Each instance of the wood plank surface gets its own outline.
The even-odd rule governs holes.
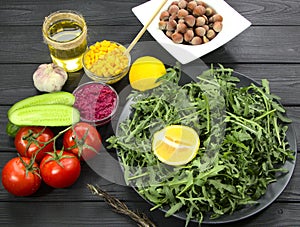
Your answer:
[[[253,26],[223,46],[203,57],[204,62],[225,63],[272,63],[276,62],[285,63],[300,63],[300,54],[298,42],[300,39],[300,33],[296,26],[273,26],[268,28],[268,32],[265,31],[265,27],[259,26]],[[21,63],[39,63],[50,62],[49,52],[46,45],[43,41],[41,30],[41,26],[28,26],[30,27],[17,26],[5,27],[0,32],[0,62],[12,64]],[[130,43],[141,28],[140,24],[139,26],[129,26],[125,27],[111,26],[89,26],[89,34],[88,41],[90,45],[97,41],[106,39],[116,41],[125,45]],[[140,41],[154,40],[147,31],[143,36]],[[28,41],[24,42],[25,38]]]
[[[132,220],[122,215],[114,213],[104,202],[99,201],[71,202],[58,204],[55,202],[50,202],[44,203],[29,202],[17,203],[3,202],[0,208],[2,222],[6,227],[19,226],[21,225],[25,227],[40,226],[46,227],[61,226],[100,226],[111,227],[122,226],[130,227],[137,226]],[[214,226],[235,227],[241,226],[246,227],[253,227],[253,223],[257,226],[285,227],[298,226],[294,224],[300,222],[300,216],[296,215],[295,214],[300,212],[300,207],[299,203],[292,204],[290,203],[273,203],[273,204],[261,212],[245,220],[242,220],[234,223],[218,225],[212,225]],[[132,209],[137,209],[141,212],[145,213],[157,226],[163,226],[182,227],[185,223],[184,221],[173,217],[165,218],[163,212],[158,210],[150,212],[150,205],[137,202],[129,202],[128,207]],[[200,225],[195,223],[190,223],[188,227],[196,227]],[[6,212],[8,206],[11,212],[10,213]],[[200,226],[212,226],[204,224]],[[18,219],[14,214],[18,214]]]
[[[263,79],[268,79],[270,83],[271,91],[275,94],[283,98],[281,101],[283,105],[295,105],[299,104],[300,90],[299,76],[300,64],[237,64],[217,62],[222,63],[225,67],[229,67],[240,73],[241,73],[259,82]],[[6,78],[0,85],[0,105],[11,105],[23,98],[38,94],[38,91],[33,86],[32,75],[40,63],[34,64],[1,64],[2,76]],[[63,88],[68,91],[73,91],[82,78],[84,71],[79,71],[79,72],[70,74],[66,86]],[[210,67],[210,63],[207,63],[207,67]],[[122,81],[128,80],[125,77]],[[117,83],[114,87],[119,87]],[[22,83],[19,82],[22,77]],[[15,83],[11,81],[17,81]],[[20,92],[16,92],[17,89]],[[288,95],[293,94],[295,95]]]
[[[82,12],[89,25],[107,25],[111,26],[128,25],[139,25],[139,21],[134,16],[131,10],[134,7],[147,1],[145,0],[132,0],[118,1],[116,5],[114,1],[104,0],[99,1],[87,0],[75,0],[71,3],[66,1],[56,2],[58,1],[52,1],[40,0],[38,5],[35,1],[14,0],[8,1],[4,0],[0,7],[1,25],[24,25],[32,25],[41,26],[44,17],[45,17],[51,12],[63,9],[70,9]],[[238,12],[249,20],[256,26],[277,25],[281,26],[290,25],[300,25],[300,9],[298,0],[290,0],[286,1],[274,0],[270,1],[266,0],[245,0],[241,1],[230,0],[225,1],[234,8]],[[48,6],[45,8],[42,6]]]

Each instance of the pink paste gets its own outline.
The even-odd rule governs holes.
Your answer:
[[[79,110],[82,118],[89,121],[95,121],[104,119],[110,116],[116,107],[117,103],[117,94],[109,87],[105,85],[101,84],[96,84],[92,83],[83,86],[74,93],[75,97],[75,102],[74,106]]]

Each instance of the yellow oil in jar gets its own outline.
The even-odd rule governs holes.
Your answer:
[[[72,20],[62,20],[58,21],[48,28],[48,38],[54,42],[49,43],[49,48],[51,57],[53,62],[62,67],[69,72],[79,71],[82,67],[82,59],[83,55],[87,48],[87,43],[86,34],[83,34],[83,29],[80,24]]]

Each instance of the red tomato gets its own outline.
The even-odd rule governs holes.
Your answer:
[[[91,159],[93,157],[100,151],[101,147],[101,137],[99,133],[96,128],[92,125],[84,122],[80,122],[76,124],[75,124],[72,129],[68,130],[64,135],[63,140],[63,145],[65,150],[71,152],[75,154],[82,159],[87,160]]]
[[[48,128],[47,127],[31,126],[27,126],[25,127],[21,127],[15,137],[14,143],[17,150],[20,155],[26,157],[30,158],[33,157],[39,150],[35,160],[37,161],[35,162],[40,162],[42,159],[46,154],[46,152],[50,152],[53,151],[53,142],[51,142],[39,151],[40,147],[44,146],[44,143],[47,142],[53,138],[54,136],[53,132]]]
[[[46,184],[55,188],[63,188],[68,187],[75,183],[75,181],[79,178],[81,169],[80,161],[77,156],[72,153],[67,152],[63,151],[55,151],[57,152],[52,152],[46,155],[43,159],[40,164],[40,169],[42,178]]]
[[[31,162],[30,158],[24,157],[15,157],[6,163],[2,171],[2,183],[5,189],[12,194],[18,196],[27,196],[31,195],[36,192],[39,188],[41,183],[41,178],[39,175],[39,171],[38,166],[36,162]]]

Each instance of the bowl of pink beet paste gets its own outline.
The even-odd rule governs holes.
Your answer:
[[[75,89],[73,93],[75,97],[74,107],[78,109],[80,113],[81,119],[82,121],[90,123],[99,126],[109,123],[115,114],[118,107],[119,101],[119,97],[116,91],[109,85],[99,82],[88,82],[79,86]]]

